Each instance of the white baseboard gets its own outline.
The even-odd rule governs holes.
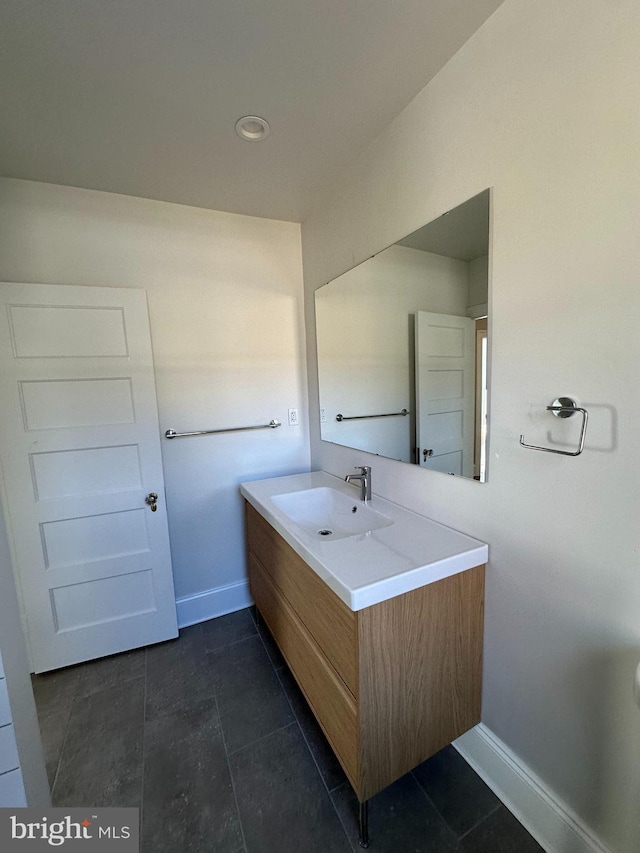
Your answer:
[[[462,756],[539,843],[547,853],[612,853],[583,821],[558,799],[550,789],[498,738],[484,725],[480,724],[455,741],[453,745]]]
[[[204,591],[195,595],[184,597],[176,600],[178,627],[183,628],[248,607],[253,603],[249,590],[248,581],[242,581],[236,583]]]

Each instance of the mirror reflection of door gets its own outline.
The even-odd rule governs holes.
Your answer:
[[[473,477],[474,472],[475,378],[475,322],[467,317],[420,311],[416,313],[415,360],[417,414],[416,423],[417,462],[423,467],[455,475]]]

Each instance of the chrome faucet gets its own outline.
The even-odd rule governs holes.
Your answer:
[[[371,486],[371,466],[355,466],[356,470],[360,470],[360,474],[355,475],[349,474],[345,476],[345,482],[349,483],[353,480],[360,480],[360,499],[367,504],[371,499],[372,495]]]

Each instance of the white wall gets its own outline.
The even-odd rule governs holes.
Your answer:
[[[181,624],[242,605],[246,598],[242,505],[237,486],[241,481],[309,469],[300,239],[299,225],[234,215],[110,194],[14,180],[1,180],[0,185],[0,280],[6,281],[146,288],[148,296],[161,432],[253,425],[278,419],[285,425],[275,430],[162,441],[173,565]],[[299,408],[301,426],[286,426],[288,407]]]
[[[473,317],[484,316],[480,308],[487,305],[488,295],[488,259],[486,255],[477,258],[469,262],[468,266],[469,274],[468,315]]]
[[[342,476],[359,462],[373,465],[376,492],[490,543],[487,583],[483,720],[527,772],[535,774],[557,804],[564,804],[582,847],[554,838],[549,826],[532,826],[550,850],[597,849],[589,833],[599,836],[615,853],[637,853],[640,831],[640,716],[632,698],[633,671],[640,657],[640,461],[639,322],[640,194],[640,4],[635,0],[508,0],[339,180],[303,224],[303,252],[307,306],[313,466]],[[441,475],[321,442],[318,422],[312,294],[319,285],[487,187],[493,187],[491,364],[492,374],[489,480],[486,484]],[[576,420],[558,424],[543,408],[559,394],[574,396],[591,412],[585,454],[575,459],[521,449],[519,435],[534,443],[576,439]]]
[[[401,246],[392,246],[322,288],[316,299],[316,319],[322,332],[318,340],[318,357],[320,368],[321,405],[325,408],[326,420],[321,426],[324,440],[361,448],[406,462],[410,462],[415,430],[411,417],[337,422],[335,416],[339,413],[349,416],[407,410],[414,412],[413,364],[414,356],[413,315],[419,310],[465,316],[468,303],[470,265],[464,262]]]

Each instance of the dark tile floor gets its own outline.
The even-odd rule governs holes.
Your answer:
[[[55,806],[131,806],[141,808],[142,853],[300,853],[350,853],[357,850],[357,802],[340,767],[266,629],[255,622],[252,611],[246,610],[182,630],[177,640],[32,678]],[[535,853],[540,847],[451,746],[445,749],[369,801],[371,853]]]

